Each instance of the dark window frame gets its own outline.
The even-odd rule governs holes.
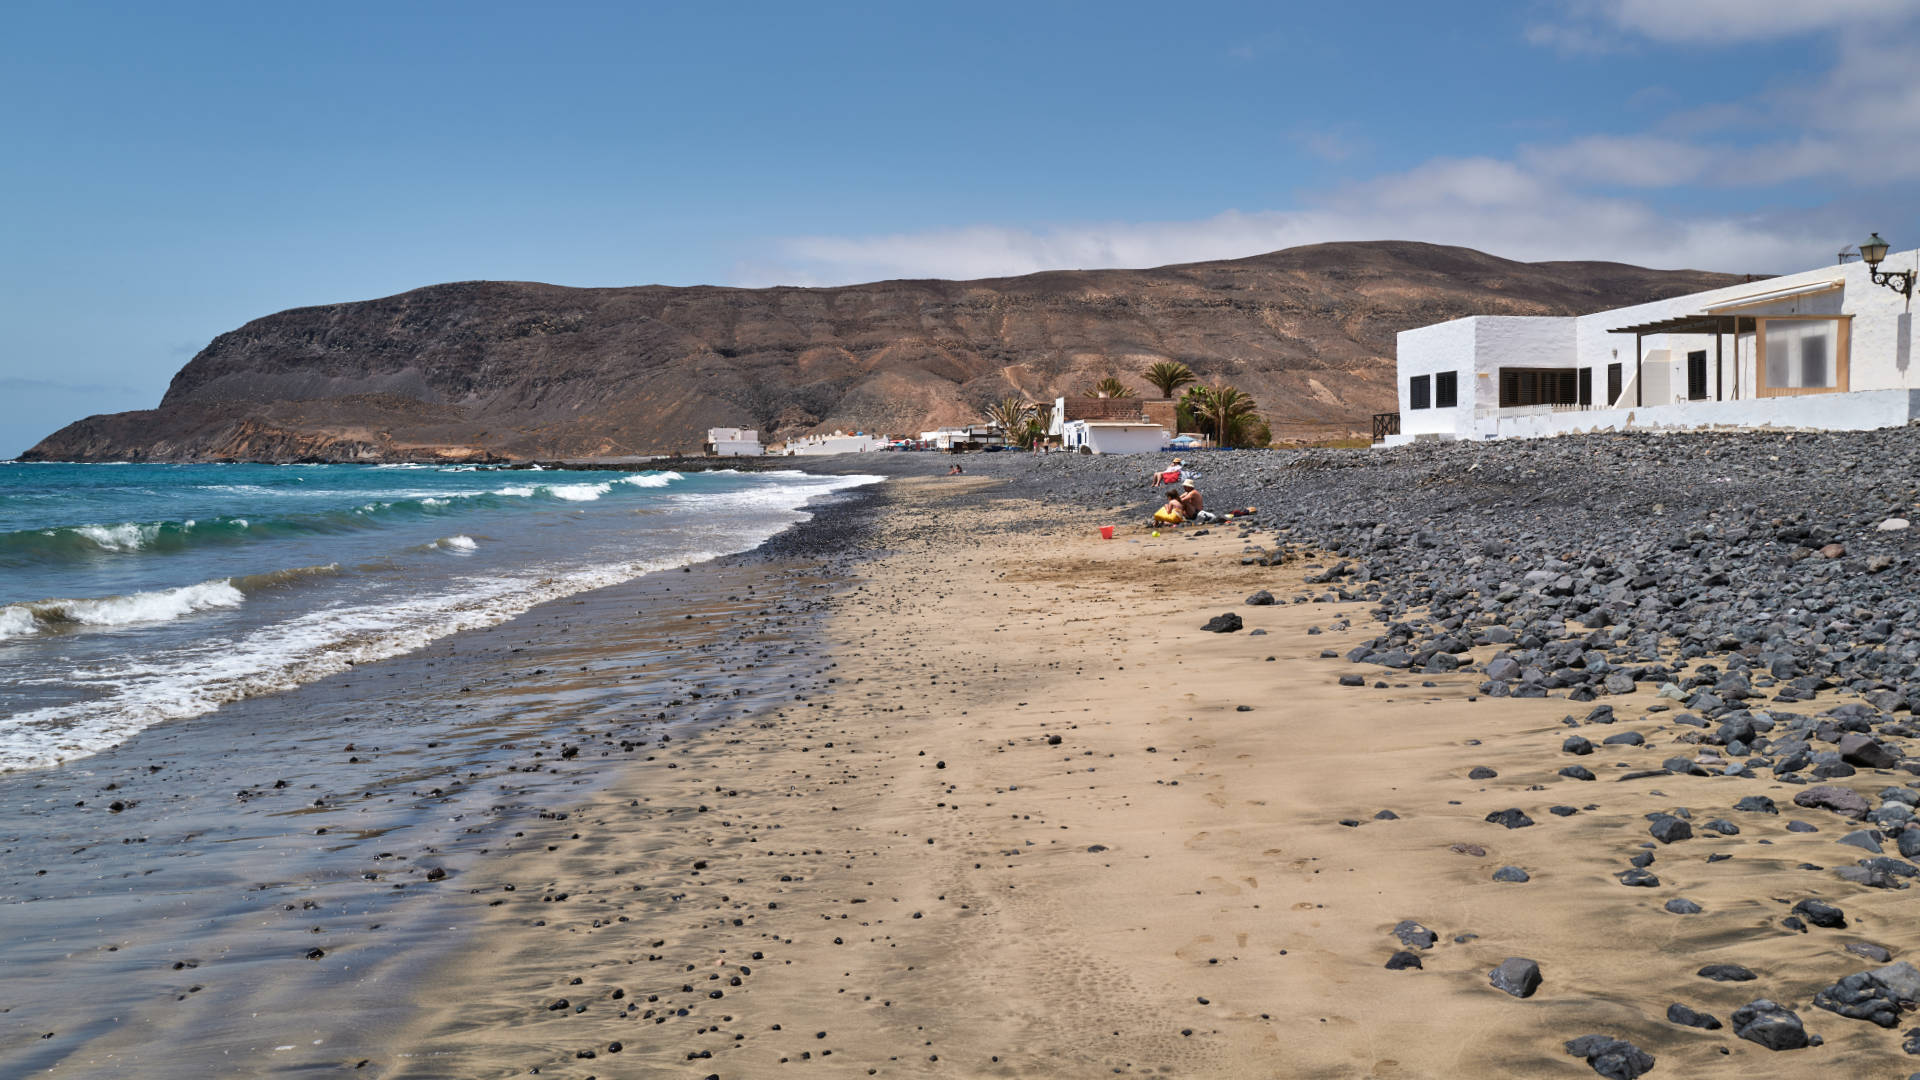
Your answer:
[[[1578,405],[1578,377],[1576,368],[1543,368],[1515,367],[1499,369],[1499,407],[1504,408],[1559,404]]]
[[[1607,365],[1607,390],[1606,405],[1611,408],[1617,403],[1623,391],[1623,376],[1624,368],[1622,362],[1612,362]]]
[[[1707,400],[1710,394],[1709,383],[1709,365],[1707,350],[1689,350],[1686,356],[1687,376],[1687,393],[1686,397],[1688,401],[1700,401]]]
[[[1433,392],[1433,408],[1453,408],[1458,406],[1458,373],[1454,371],[1446,371],[1434,373]]]
[[[1409,409],[1414,410],[1426,409],[1431,407],[1431,375],[1420,375],[1409,378]]]

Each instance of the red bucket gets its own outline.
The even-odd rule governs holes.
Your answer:
[[[1110,525],[1100,527],[1100,533],[1103,539],[1108,540],[1113,539],[1115,527]]]

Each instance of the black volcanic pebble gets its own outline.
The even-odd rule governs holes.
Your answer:
[[[1522,883],[1530,881],[1530,876],[1527,871],[1517,866],[1508,865],[1498,869],[1492,874],[1492,879],[1496,881],[1514,883]]]
[[[1663,814],[1655,817],[1649,828],[1650,835],[1663,844],[1669,844],[1692,838],[1693,834],[1690,824],[1678,818]]]
[[[1536,823],[1517,807],[1490,813],[1484,818],[1488,822],[1501,825],[1509,829],[1517,829],[1531,826]]]
[[[1845,951],[1858,955],[1875,962],[1884,964],[1890,961],[1892,956],[1891,952],[1883,946],[1868,942],[1851,942],[1845,946]]]
[[[1813,1005],[1847,1018],[1867,1021],[1889,1030],[1897,1025],[1902,1011],[1898,994],[1878,979],[1875,972],[1855,972],[1814,993]]]
[[[1584,737],[1573,735],[1568,737],[1563,741],[1562,750],[1567,753],[1578,755],[1588,755],[1594,752],[1594,744]]]
[[[1245,603],[1251,606],[1265,606],[1275,604],[1275,599],[1272,593],[1264,589],[1257,591],[1246,598]]]
[[[1557,774],[1581,781],[1593,781],[1597,778],[1589,769],[1579,765],[1571,765],[1559,769]]]
[[[1739,1037],[1776,1051],[1804,1048],[1810,1043],[1801,1020],[1796,1014],[1768,999],[1757,999],[1736,1010],[1731,1017],[1734,1033]]]
[[[1674,898],[1666,902],[1664,909],[1671,913],[1682,915],[1700,914],[1703,910],[1700,905],[1690,899],[1682,898]]]
[[[1773,814],[1778,814],[1778,807],[1771,798],[1761,795],[1750,795],[1739,800],[1732,808],[1739,811]]]
[[[1437,942],[1437,934],[1412,920],[1403,920],[1393,928],[1392,933],[1402,944],[1412,948],[1429,949]]]
[[[1572,1056],[1585,1059],[1596,1073],[1608,1080],[1633,1080],[1654,1069],[1656,1058],[1629,1042],[1604,1035],[1593,1034],[1579,1037],[1564,1044],[1567,1053]]]
[[[1646,870],[1638,868],[1631,868],[1616,875],[1621,884],[1632,887],[1656,887],[1660,885],[1660,879],[1652,873]]]
[[[1241,630],[1244,625],[1242,618],[1238,614],[1229,612],[1217,616],[1209,620],[1201,629],[1205,631],[1219,633],[1229,633]]]
[[[1721,1021],[1709,1014],[1698,1012],[1682,1003],[1673,1003],[1668,1008],[1666,1014],[1668,1021],[1677,1025],[1708,1030],[1717,1030],[1723,1027]]]
[[[1792,913],[1801,917],[1808,923],[1823,928],[1844,928],[1847,924],[1844,911],[1838,907],[1815,899],[1804,899],[1794,904],[1791,909]]]
[[[1700,977],[1719,982],[1740,982],[1751,981],[1757,978],[1756,974],[1743,966],[1728,964],[1710,964],[1702,967],[1695,973]]]
[[[1469,779],[1489,779],[1498,777],[1498,773],[1490,767],[1482,766],[1474,766],[1467,774]]]
[[[1387,970],[1423,969],[1423,963],[1418,953],[1407,950],[1401,950],[1395,952],[1384,965]]]
[[[1532,959],[1513,957],[1504,960],[1489,972],[1489,982],[1496,988],[1514,997],[1523,999],[1532,996],[1542,983],[1539,965]]]

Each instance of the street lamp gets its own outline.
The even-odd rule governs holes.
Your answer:
[[[1859,244],[1860,255],[1869,268],[1872,282],[1886,286],[1901,294],[1911,301],[1916,275],[1914,271],[1893,271],[1883,273],[1877,270],[1891,246],[1875,232],[1870,239]]]

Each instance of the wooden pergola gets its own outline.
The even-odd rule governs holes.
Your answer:
[[[1676,317],[1610,330],[1609,333],[1635,334],[1635,377],[1636,407],[1644,406],[1644,385],[1642,379],[1642,358],[1644,337],[1651,334],[1713,334],[1715,338],[1714,389],[1715,400],[1723,400],[1721,371],[1722,367],[1724,336],[1728,334],[1736,335],[1734,397],[1739,398],[1738,369],[1738,334],[1757,332],[1757,322],[1753,316],[1722,314],[1698,314]]]

